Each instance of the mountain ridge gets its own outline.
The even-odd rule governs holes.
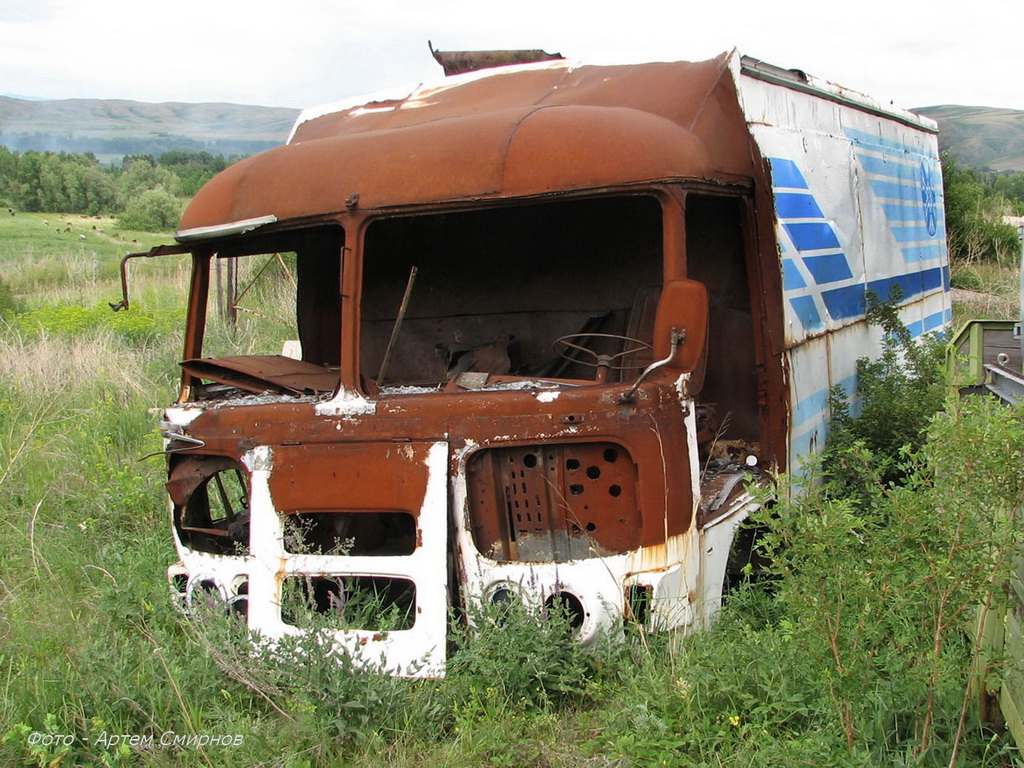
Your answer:
[[[236,104],[225,102],[143,102],[125,99],[86,99],[37,100],[31,97],[0,96],[0,144],[14,151],[92,152],[108,162],[117,162],[124,154],[151,154],[155,156],[171,150],[204,151],[227,156],[250,155],[285,143],[300,109]],[[979,170],[1024,172],[1024,111],[994,107],[939,104],[911,110],[938,121],[940,151],[950,153],[960,164]]]
[[[956,105],[949,104],[917,108],[912,111],[936,120],[939,125],[939,147],[941,152],[948,152],[961,164],[980,170],[1007,171],[1024,171],[1024,111],[993,107]]]
[[[17,151],[41,151],[93,152],[98,155],[149,154],[157,155],[169,150],[208,151],[215,154],[234,155],[252,154],[285,143],[300,109],[231,104],[226,102],[187,103],[183,102],[150,103],[123,99],[86,99],[38,100],[0,96],[0,144]]]

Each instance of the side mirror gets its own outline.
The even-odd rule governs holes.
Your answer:
[[[683,372],[693,372],[702,366],[706,350],[708,322],[708,299],[706,287],[697,281],[686,279],[669,281],[663,287],[655,318],[653,338],[654,356],[655,360],[666,360],[665,367]],[[677,333],[679,340],[673,355],[672,350],[673,331]]]

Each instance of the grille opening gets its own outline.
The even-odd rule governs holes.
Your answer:
[[[476,452],[467,464],[468,507],[474,544],[483,555],[502,562],[561,562],[629,552],[640,545],[641,519],[637,497],[637,469],[626,450],[617,444],[599,442],[488,448]],[[614,454],[615,462],[605,460]]]
[[[282,584],[281,615],[285,623],[304,629],[320,628],[338,630],[396,631],[410,629],[415,625],[416,607],[416,584],[408,579],[376,576],[324,575],[296,575],[285,578]]]
[[[225,555],[245,554],[249,543],[249,497],[248,476],[238,462],[222,457],[195,455],[178,459],[169,476],[168,489],[174,503],[174,524],[182,544],[196,551]]]
[[[416,519],[411,513],[398,511],[339,511],[335,512],[299,512],[286,515],[284,522],[284,549],[291,554],[310,554],[344,556],[409,556],[416,550],[417,538]]]
[[[183,595],[186,593],[188,582],[188,576],[183,573],[173,574],[171,578],[172,588],[178,594]]]

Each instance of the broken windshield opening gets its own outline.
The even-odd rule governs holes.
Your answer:
[[[202,356],[182,361],[182,367],[191,377],[206,382],[196,390],[200,399],[248,394],[313,395],[335,392],[339,381],[341,307],[340,282],[343,233],[340,226],[253,238],[218,249],[211,260]]]
[[[614,380],[628,380],[651,361],[649,345],[662,278],[662,216],[659,202],[651,196],[563,200],[464,212],[450,212],[378,220],[369,227],[365,238],[361,308],[361,374],[369,387],[438,387],[449,381],[509,377],[594,380],[597,355],[615,355]],[[555,342],[566,335],[586,351],[569,351]]]

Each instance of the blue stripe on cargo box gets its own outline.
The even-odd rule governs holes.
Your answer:
[[[888,299],[894,285],[899,285],[902,291],[902,301],[905,302],[923,294],[943,287],[946,280],[942,266],[931,269],[877,280],[869,283],[867,289],[873,292],[882,300]]]
[[[881,157],[863,154],[858,154],[858,159],[865,170],[869,173],[901,179],[915,179],[918,171],[917,163],[897,160],[891,156]]]
[[[792,427],[798,427],[815,418],[820,419],[825,411],[829,403],[829,389],[822,389],[806,397],[797,403],[793,410],[791,421]]]
[[[905,303],[920,296],[948,285],[948,271],[944,266],[868,282],[867,286],[857,284],[822,292],[822,298],[830,317],[836,321],[864,315],[866,310],[866,291],[871,291],[882,301],[890,298],[894,286],[898,285],[901,290],[901,303]]]
[[[804,329],[811,331],[821,328],[823,324],[813,298],[808,296],[797,296],[789,299],[794,312]]]
[[[913,339],[923,335],[924,331],[924,325],[923,321],[916,321],[905,325],[908,335]]]
[[[781,158],[770,158],[770,162],[773,182],[773,186],[779,188],[796,188],[807,189],[808,185],[801,172],[794,162],[790,160]]]
[[[898,243],[925,243],[939,239],[941,236],[936,233],[929,233],[927,226],[899,226],[892,226],[891,230]]]
[[[948,311],[944,310],[937,313],[934,313],[924,318],[924,331],[929,332],[943,326],[947,321],[946,316]]]
[[[900,249],[906,262],[917,262],[943,258],[945,257],[945,245],[941,242],[917,246],[911,246]]]
[[[946,311],[942,311],[927,316],[921,320],[910,324],[906,326],[911,338],[915,338],[935,330],[941,327],[947,322],[946,315]]]
[[[875,179],[869,179],[869,184],[874,193],[880,198],[904,200],[909,202],[916,201],[921,201],[921,188],[915,184],[906,184]],[[931,187],[926,189],[936,190]]]
[[[805,257],[803,262],[813,276],[815,283],[819,285],[831,283],[853,278],[852,272],[843,253],[836,253],[819,256]]]
[[[849,286],[822,292],[822,299],[831,318],[835,320],[841,320],[863,316],[866,311],[865,285],[859,283]]]
[[[799,193],[775,193],[775,201],[777,214],[780,219],[823,219],[824,216],[812,194]]]
[[[784,258],[782,261],[783,282],[784,290],[788,291],[796,289],[805,288],[807,285],[797,266],[792,259]]]
[[[926,222],[928,212],[923,203],[918,201],[907,203],[887,203],[880,205],[888,221],[893,222]],[[944,224],[944,217],[940,207],[937,213],[936,221],[940,225]]]
[[[785,223],[784,226],[795,246],[800,252],[831,249],[837,249],[841,247],[837,237],[830,224],[825,221],[820,222],[792,223]]]

